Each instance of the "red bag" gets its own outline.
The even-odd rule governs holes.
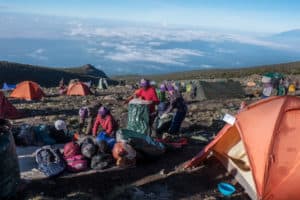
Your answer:
[[[77,155],[70,157],[66,159],[67,165],[67,169],[72,172],[79,172],[84,171],[88,169],[88,165],[87,160],[83,157],[85,156],[80,155]]]
[[[64,149],[64,158],[66,159],[74,156],[79,155],[81,154],[80,147],[77,143],[73,142],[68,142],[70,143],[65,144]]]

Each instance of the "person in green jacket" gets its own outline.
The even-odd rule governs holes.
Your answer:
[[[280,79],[278,87],[278,91],[277,94],[278,96],[282,96],[286,95],[286,91],[285,87],[283,83],[283,79]]]
[[[159,89],[156,89],[156,91],[158,98],[160,102],[160,103],[165,102],[166,102],[166,88],[165,84],[161,84]]]

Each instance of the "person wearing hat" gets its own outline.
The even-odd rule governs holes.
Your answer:
[[[169,106],[161,117],[162,118],[168,117],[167,116],[167,114],[171,112],[175,109],[176,109],[176,111],[172,120],[171,125],[169,131],[170,134],[176,134],[179,132],[181,124],[183,121],[186,115],[187,111],[187,106],[184,99],[183,98],[179,91],[175,89],[173,85],[169,84],[167,87],[167,89],[169,97]]]
[[[140,84],[140,89],[135,92],[135,96],[144,100],[151,101],[152,103],[150,105],[150,114],[154,113],[155,111],[155,104],[156,106],[159,102],[159,100],[156,93],[155,88],[153,88],[150,84],[149,80],[143,79],[141,79]]]
[[[101,106],[98,112],[97,118],[96,119],[94,123],[93,130],[93,136],[97,136],[99,126],[101,126],[103,130],[107,136],[113,137],[115,132],[117,129],[117,124],[115,120],[111,114],[108,108]]]
[[[79,109],[79,128],[78,133],[80,134],[91,135],[92,133],[94,119],[97,117],[98,111],[102,104],[100,102],[96,101],[91,104],[91,105],[83,107]]]

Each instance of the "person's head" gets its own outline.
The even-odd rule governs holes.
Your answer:
[[[82,119],[84,119],[88,117],[88,108],[87,107],[83,107],[79,109],[79,117]]]
[[[140,87],[144,89],[147,89],[150,85],[150,84],[149,80],[143,79],[141,79],[140,83]]]
[[[64,130],[62,131],[67,132],[67,128],[66,123],[62,120],[59,120],[55,121],[54,125],[56,129],[57,130],[59,131]]]
[[[173,93],[174,95],[175,90],[174,86],[171,84],[170,83],[167,87],[167,89],[168,93],[172,95]]]
[[[107,108],[103,106],[102,105],[98,111],[98,113],[101,117],[105,117],[108,113],[109,115],[109,111],[108,108]]]
[[[160,91],[162,92],[166,92],[167,89],[165,84],[161,84],[160,87]]]

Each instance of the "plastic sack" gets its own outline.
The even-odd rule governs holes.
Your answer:
[[[153,157],[162,155],[165,151],[165,146],[161,143],[154,140],[149,136],[144,134],[137,133],[137,132],[125,129],[124,129],[117,131],[116,137],[117,141],[118,142],[124,142],[130,144],[135,150],[140,152],[147,156]]]
[[[33,131],[34,131],[37,143],[41,145],[52,145],[56,143],[55,139],[53,139],[50,135],[50,130],[48,126],[44,125],[33,126]]]
[[[144,134],[148,134],[150,133],[149,112],[149,105],[147,104],[142,103],[142,101],[138,102],[134,102],[134,104],[132,100],[129,104],[128,109],[128,120],[127,129],[140,133]],[[137,101],[139,100],[134,100]]]
[[[67,168],[68,171],[73,172],[79,172],[84,171],[88,169],[88,163],[84,156],[82,155],[77,155],[73,156],[66,158]]]
[[[123,167],[127,166],[134,165],[136,161],[136,153],[135,149],[132,148],[129,144],[122,142],[117,142],[114,146],[112,153],[113,157],[117,160],[116,165],[119,166]]]
[[[23,124],[20,126],[20,130],[19,132],[16,136],[16,143],[19,145],[23,145],[27,146],[30,145],[34,145],[35,143],[35,137],[32,126],[28,124]]]
[[[94,156],[93,155],[91,162],[91,168],[94,169],[99,170],[107,168],[112,164],[113,164],[114,160],[111,154],[98,154]]]

